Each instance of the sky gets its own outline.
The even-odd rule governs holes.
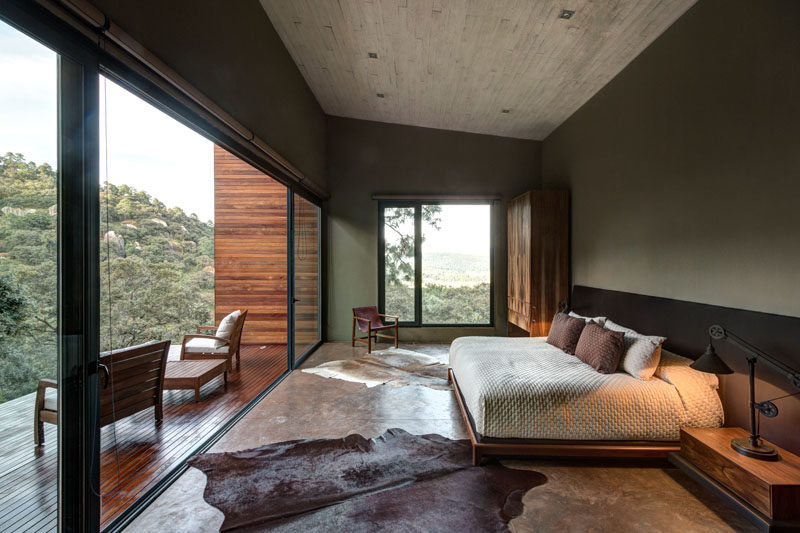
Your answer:
[[[56,79],[56,54],[0,21],[0,153],[19,152],[39,164],[48,163],[55,168],[57,154],[56,137],[57,120]]]
[[[441,214],[441,231],[431,231],[423,224],[423,232],[424,236],[423,251],[427,249],[442,253],[458,253],[489,256],[490,232],[490,206],[486,204],[478,205],[453,205],[443,204]]]
[[[201,220],[213,220],[214,210],[213,179],[213,143],[114,83],[101,77],[100,84],[100,180],[106,180],[106,146],[108,153],[107,169],[110,183],[125,184],[148,193],[170,207],[181,207],[187,214],[196,213]],[[47,48],[0,21],[0,153],[12,152],[19,153],[38,164],[48,163],[55,168],[57,154],[56,150],[57,104],[56,54]]]

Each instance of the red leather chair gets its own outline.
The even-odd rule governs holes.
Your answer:
[[[397,316],[378,313],[376,306],[368,306],[353,308],[352,341],[351,345],[355,347],[355,342],[359,342],[368,345],[368,353],[371,353],[372,341],[374,338],[377,343],[377,337],[385,338],[394,340],[394,347],[398,348],[398,335],[399,331],[398,326],[399,317]],[[386,324],[381,317],[394,319],[394,323]],[[362,337],[356,335],[356,326],[363,333],[368,334]],[[394,335],[387,335],[379,332],[394,330]]]

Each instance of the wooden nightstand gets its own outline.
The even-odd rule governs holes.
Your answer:
[[[681,452],[669,454],[669,460],[694,479],[722,496],[740,508],[754,524],[769,532],[800,531],[800,457],[775,446],[781,455],[779,461],[765,461],[747,457],[730,448],[731,438],[747,437],[748,433],[741,428],[683,428],[681,432]]]

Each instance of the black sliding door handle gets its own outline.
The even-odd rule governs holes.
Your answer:
[[[98,363],[98,367],[101,374],[104,380],[102,385],[102,389],[106,389],[108,387],[109,379],[109,370],[107,366],[103,364]]]

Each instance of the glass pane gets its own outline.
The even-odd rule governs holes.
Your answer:
[[[489,324],[491,304],[490,297],[490,205],[448,205],[422,205],[422,319],[424,324]]]
[[[195,331],[196,326],[212,323],[214,318],[214,198],[213,143],[209,141],[106,78],[100,78],[101,98],[101,229],[100,263],[101,281],[101,351],[124,348],[157,339],[169,340],[179,347],[183,334]]]
[[[320,339],[319,321],[319,236],[320,210],[317,206],[305,199],[295,194],[294,199],[294,213],[295,297],[295,357],[299,358]]]
[[[55,424],[57,389],[44,384],[54,384],[57,377],[58,338],[57,290],[58,285],[57,198],[57,54],[0,21],[0,113],[0,429],[0,530],[7,531],[55,530],[57,519],[57,473],[58,429]],[[35,416],[40,417],[41,429],[34,438]]]
[[[400,321],[415,321],[414,288],[415,273],[414,212],[414,207],[384,208],[385,262],[385,310],[387,314],[399,316]]]
[[[109,366],[109,386],[101,391],[101,524],[104,528],[286,370],[287,366],[287,188],[109,79],[100,78],[101,185],[100,212],[101,332],[101,362]],[[137,353],[133,347],[153,341],[171,343],[166,361],[162,357],[164,350],[146,356],[146,363],[129,362]],[[199,373],[211,379],[194,389],[193,380]],[[231,315],[230,329],[220,324]]]

